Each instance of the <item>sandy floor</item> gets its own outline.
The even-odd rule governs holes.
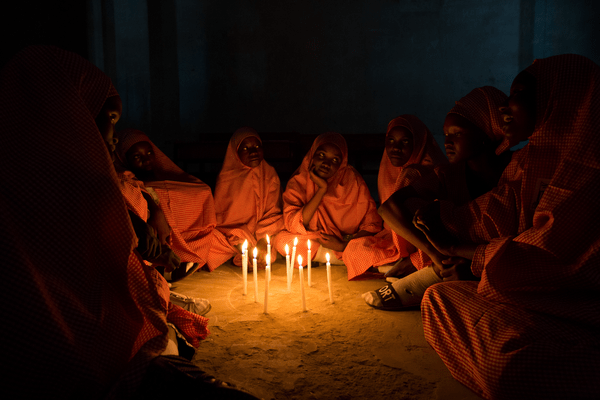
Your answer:
[[[324,266],[312,269],[313,287],[305,287],[308,312],[302,312],[298,271],[296,269],[291,294],[287,289],[285,263],[278,262],[273,265],[273,272],[268,301],[268,315],[264,315],[264,271],[258,271],[258,303],[254,303],[254,284],[249,273],[248,295],[244,297],[241,269],[227,263],[211,273],[201,271],[173,285],[173,290],[190,296],[209,298],[213,308],[208,314],[211,334],[199,347],[193,361],[205,371],[241,387],[258,397],[266,399],[459,399],[470,400],[479,398],[452,378],[440,359],[424,339],[419,311],[387,312],[368,307],[360,296],[363,292],[376,289],[384,284],[384,280],[376,279],[348,282],[345,266],[332,266],[334,304],[330,304],[327,287],[326,270]]]

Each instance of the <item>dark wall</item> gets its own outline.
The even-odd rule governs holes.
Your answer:
[[[85,1],[78,0],[52,1],[30,0],[17,0],[19,1],[3,2],[0,12],[0,29],[2,40],[0,59],[0,69],[17,52],[28,45],[37,44],[55,45],[73,52],[77,53],[86,58],[88,57],[87,25],[87,9]]]
[[[2,53],[3,62],[18,48],[29,43],[52,43],[87,56],[112,78],[123,99],[124,115],[119,127],[136,127],[144,130],[168,152],[171,142],[199,140],[214,132],[229,136],[239,126],[249,125],[262,132],[282,132],[319,133],[334,129],[344,134],[383,132],[389,120],[401,114],[416,114],[427,124],[440,142],[443,119],[456,100],[478,86],[493,85],[506,92],[514,76],[535,58],[570,52],[584,54],[600,64],[598,34],[600,2],[585,0],[445,0],[227,0],[83,0],[57,2],[22,1],[2,14],[5,43]]]

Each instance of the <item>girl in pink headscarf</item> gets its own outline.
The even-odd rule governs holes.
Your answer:
[[[169,236],[169,244],[185,265],[186,271],[178,271],[181,267],[175,270],[178,275],[182,272],[189,273],[206,264],[210,272],[228,260],[228,254],[220,250],[228,246],[227,240],[220,232],[215,230],[216,220],[214,201],[210,187],[197,178],[186,173],[164,154],[143,132],[131,128],[118,132],[117,155],[125,167],[135,173],[135,177],[143,182],[145,189],[159,206],[165,217],[168,225],[166,234],[159,231],[159,237]],[[212,262],[208,264],[209,254]]]
[[[402,115],[389,122],[386,134],[385,148],[380,165],[378,180],[378,190],[381,203],[385,202],[395,191],[410,184],[416,177],[429,172],[436,166],[448,162],[430,132],[423,122],[413,115]],[[363,273],[373,266],[380,266],[388,264],[394,264],[393,269],[407,269],[406,263],[412,267],[411,257],[417,249],[384,224],[384,229],[376,235],[359,242],[354,242],[349,245],[348,251],[357,254],[368,254],[368,256],[352,257],[345,263],[349,269],[349,275],[357,276]],[[362,251],[368,248],[373,251],[368,252]],[[415,169],[406,168],[410,166]]]
[[[313,261],[325,262],[325,253],[329,252],[333,263],[347,263],[349,259],[362,257],[372,250],[366,249],[360,254],[346,250],[351,242],[359,242],[381,230],[382,221],[377,213],[375,204],[363,179],[355,169],[348,165],[348,154],[346,140],[338,133],[331,132],[323,134],[316,138],[301,164],[289,181],[283,195],[284,207],[283,215],[285,228],[277,237],[275,245],[278,251],[283,255],[286,243],[291,250],[295,238],[298,238],[297,254],[305,256],[307,252],[307,240],[311,240]],[[349,268],[349,280],[355,276]]]
[[[248,241],[248,249],[258,248],[258,260],[259,266],[264,266],[267,243],[266,236],[272,241],[274,237],[283,227],[280,181],[275,169],[263,159],[262,142],[258,134],[254,129],[247,127],[242,127],[235,132],[230,140],[222,168],[218,177],[215,192],[215,203],[217,222],[217,229],[225,235],[230,246],[223,248],[223,252],[228,251],[235,265],[241,266],[241,247],[244,241]],[[275,246],[272,246],[271,261],[275,261],[276,255]]]

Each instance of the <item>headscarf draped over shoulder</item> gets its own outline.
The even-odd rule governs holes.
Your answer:
[[[409,130],[413,136],[413,152],[409,160],[403,166],[395,167],[390,161],[386,151],[384,150],[380,166],[378,177],[378,189],[381,204],[388,199],[395,191],[399,189],[398,184],[403,179],[399,179],[404,167],[417,164],[431,169],[439,164],[446,163],[447,159],[427,127],[419,118],[413,115],[402,115],[388,122],[386,134],[396,127],[403,127]]]
[[[134,129],[125,129],[114,134],[118,139],[116,151],[118,159],[126,169],[128,169],[126,157],[127,151],[134,145],[140,142],[147,142],[153,147],[155,158],[154,172],[158,181],[168,180],[173,181],[195,183],[202,183],[201,180],[185,172],[178,166],[156,146],[144,132]]]
[[[235,132],[230,140],[222,168],[218,177],[214,196],[218,227],[230,240],[235,237],[234,241],[248,239],[252,246],[266,234],[273,235],[280,231],[283,225],[281,215],[281,191],[279,178],[274,168],[264,160],[256,167],[252,168],[244,164],[239,158],[238,149],[241,143],[248,137],[255,137],[262,143],[260,136],[254,129],[247,127],[242,127]]]
[[[509,142],[505,138],[502,130],[503,122],[499,107],[507,100],[507,96],[503,92],[496,88],[491,86],[485,86],[474,89],[468,94],[456,102],[455,105],[448,114],[453,113],[462,116],[474,124],[479,128],[494,142],[500,143],[495,151],[498,155],[507,149]]]
[[[328,180],[328,189],[313,217],[310,222],[308,230],[323,232],[341,237],[347,234],[353,234],[361,230],[376,232],[380,231],[382,221],[376,211],[375,204],[363,179],[357,171],[348,164],[348,150],[346,142],[341,134],[334,132],[327,132],[317,137],[299,167],[289,181],[284,194],[284,222],[288,231],[305,233],[301,221],[301,209],[314,195],[317,188],[315,183],[311,180],[309,171],[312,165],[313,156],[319,147],[324,144],[332,144],[339,148],[342,155],[342,161],[336,174]]]

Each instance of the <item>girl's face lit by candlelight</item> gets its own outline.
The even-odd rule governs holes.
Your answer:
[[[398,167],[402,166],[408,162],[413,152],[413,135],[407,128],[398,126],[393,128],[386,134],[385,143],[385,150],[393,166]]]
[[[338,170],[342,162],[342,155],[340,149],[334,145],[329,143],[325,143],[318,147],[313,156],[312,163],[312,171],[319,177],[326,180],[334,176]]]
[[[154,151],[152,146],[147,140],[133,144],[126,154],[126,160],[129,167],[136,175],[140,179],[144,180],[152,178],[155,159]]]
[[[445,150],[450,163],[456,163],[473,159],[488,149],[494,144],[483,130],[482,130],[470,121],[462,116],[454,113],[451,113],[446,116],[443,128],[445,139]]]
[[[258,138],[254,136],[251,136],[244,139],[240,144],[237,151],[239,157],[241,162],[245,165],[251,168],[257,167],[262,161],[264,157],[263,149],[262,144]]]

